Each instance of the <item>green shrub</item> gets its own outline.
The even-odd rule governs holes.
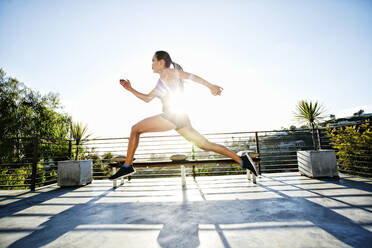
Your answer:
[[[357,126],[357,125],[335,128],[331,129],[328,124],[327,130],[327,134],[331,141],[331,144],[334,149],[336,149],[336,153],[340,170],[354,174],[359,174],[371,177],[372,175],[372,134],[370,122],[367,120],[361,124]]]

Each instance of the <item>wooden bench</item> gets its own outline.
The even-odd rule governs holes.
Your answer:
[[[140,167],[162,167],[179,165],[181,170],[181,180],[182,186],[186,186],[186,171],[185,167],[189,166],[193,166],[193,178],[195,179],[196,175],[195,170],[195,166],[200,165],[228,164],[237,163],[231,159],[206,159],[204,160],[185,160],[171,161],[173,160],[165,161],[137,162],[133,163],[133,167],[137,168]],[[125,160],[125,156],[119,156],[112,159],[115,163],[108,164],[112,167],[112,173],[115,174],[117,168],[119,168],[124,164]],[[251,162],[256,168],[260,175],[259,165],[260,161],[260,157],[258,153],[248,153],[248,158],[249,156]],[[248,181],[252,180],[255,185],[256,183],[256,177],[249,169],[246,170]],[[124,184],[124,178],[120,178],[122,179],[117,179],[113,180],[113,186],[114,188],[118,187],[117,181],[121,180],[119,186]],[[131,179],[131,175],[128,178],[129,182]]]

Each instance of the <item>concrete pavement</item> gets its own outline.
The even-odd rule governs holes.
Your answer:
[[[188,176],[186,188],[181,188],[181,178],[134,179],[113,190],[111,181],[95,181],[87,186],[72,188],[60,188],[55,185],[32,191],[0,191],[0,247],[131,247],[298,247],[372,247],[372,179],[342,175],[340,180],[322,180],[307,178],[296,173],[286,173],[264,174],[255,184],[248,182],[245,175],[197,177],[196,182]]]

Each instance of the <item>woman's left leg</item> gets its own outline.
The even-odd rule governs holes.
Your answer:
[[[131,132],[130,138],[128,144],[127,155],[125,163],[125,165],[130,165],[133,161],[133,157],[139,143],[140,135],[147,132],[158,132],[171,130],[175,128],[176,126],[168,120],[164,118],[160,115],[154,115],[156,116],[149,117],[139,122],[132,127]]]
[[[139,122],[132,127],[130,138],[128,144],[127,155],[126,160],[123,167],[118,170],[115,174],[109,177],[110,181],[121,177],[128,176],[136,172],[135,171],[132,165],[133,159],[134,154],[137,148],[139,142],[140,134],[148,132],[154,132],[167,131],[176,128],[176,125],[171,122],[160,115],[156,115],[145,119]]]
[[[176,130],[179,134],[189,141],[193,143],[200,148],[207,151],[212,151],[231,158],[237,162],[240,165],[242,161],[240,157],[235,153],[224,146],[211,142],[208,141],[204,136],[199,133],[191,126],[187,126],[180,129]]]

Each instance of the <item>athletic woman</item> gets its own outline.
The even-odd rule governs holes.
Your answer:
[[[141,93],[133,89],[129,80],[120,79],[120,84],[127,90],[143,101],[149,102],[156,97],[160,98],[163,105],[163,113],[147,118],[139,122],[132,127],[128,145],[127,156],[124,165],[113,175],[108,179],[112,180],[131,175],[135,173],[132,163],[135,152],[139,142],[140,135],[147,132],[157,132],[166,131],[174,129],[183,137],[203,150],[215,152],[231,158],[239,164],[244,169],[250,169],[257,177],[257,172],[255,168],[250,162],[246,154],[241,157],[222,145],[210,142],[193,128],[186,113],[178,112],[175,107],[183,91],[183,80],[190,80],[203,85],[210,89],[211,93],[215,96],[220,95],[223,89],[219,86],[210,83],[198,76],[184,71],[180,65],[172,61],[170,55],[164,51],[157,51],[152,58],[152,69],[154,73],[158,73],[160,77],[155,87],[150,93],[146,94]],[[173,69],[169,67],[172,63]]]

